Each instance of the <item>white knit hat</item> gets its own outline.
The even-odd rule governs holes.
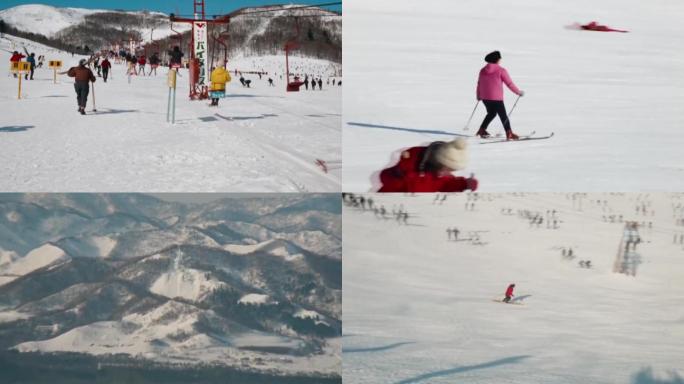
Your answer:
[[[435,159],[439,164],[452,170],[452,171],[461,170],[467,167],[468,159],[467,140],[461,138],[443,144],[438,147],[435,154]]]

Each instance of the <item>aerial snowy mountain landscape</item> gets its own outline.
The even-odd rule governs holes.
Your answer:
[[[684,308],[684,195],[663,193],[640,194],[520,193],[510,194],[366,195],[348,199],[344,211],[344,383],[442,383],[679,384],[684,382]],[[501,302],[510,283],[515,284],[511,305]]]
[[[213,375],[226,375],[246,383],[287,382],[339,382],[341,375],[341,203],[338,195],[287,195],[267,197],[230,197],[203,203],[180,203],[137,194],[114,194],[18,195],[0,195],[0,367],[14,380],[45,380],[51,373],[64,382],[89,382],[88,378],[111,379],[123,366],[134,375],[154,377],[155,382],[187,382],[189,376],[200,382],[214,382]],[[70,368],[54,368],[65,361],[71,361]],[[153,370],[167,372],[149,376]],[[26,371],[27,366],[41,369]]]

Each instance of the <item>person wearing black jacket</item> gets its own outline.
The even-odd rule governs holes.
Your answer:
[[[175,65],[179,67],[182,65],[182,59],[184,55],[181,51],[179,46],[175,46],[172,51],[169,51],[170,59],[170,66],[172,67]]]

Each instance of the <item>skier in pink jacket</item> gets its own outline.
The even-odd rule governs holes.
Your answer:
[[[477,99],[482,101],[486,108],[487,114],[482,123],[476,135],[484,138],[491,137],[486,130],[490,123],[498,114],[505,128],[507,140],[517,140],[518,136],[512,131],[509,119],[506,112],[503,95],[503,83],[514,93],[520,96],[524,96],[524,92],[518,89],[511,79],[506,69],[502,67],[498,64],[501,59],[501,55],[499,51],[495,51],[485,55],[485,60],[488,64],[480,70],[477,88]]]

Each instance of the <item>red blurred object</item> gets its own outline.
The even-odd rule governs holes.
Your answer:
[[[595,21],[593,21],[587,24],[581,25],[580,24],[580,28],[584,30],[594,31],[607,32],[617,32],[626,33],[629,31],[625,30],[614,29],[604,25],[599,24]]]

